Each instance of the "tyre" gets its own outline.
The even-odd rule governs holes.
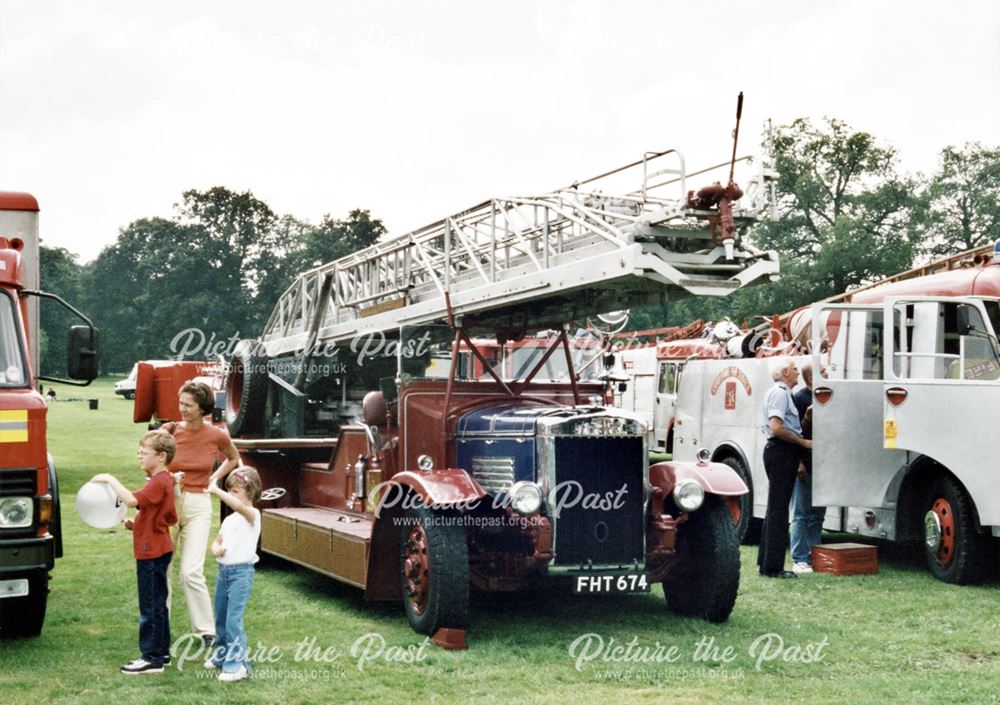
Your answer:
[[[234,351],[226,386],[225,416],[230,435],[263,435],[265,404],[268,386],[267,358],[256,353],[257,344],[252,341],[242,340],[237,345]]]
[[[467,625],[469,606],[469,575],[468,554],[464,529],[456,523],[447,522],[460,515],[449,512],[433,511],[426,507],[407,508],[401,532],[400,576],[404,607],[410,625],[418,633],[432,635],[440,628],[464,629]]]
[[[135,392],[133,391],[131,392],[126,392],[124,395],[125,399],[130,400],[134,400],[135,398]]]
[[[759,544],[762,520],[753,517],[753,500],[754,492],[751,474],[749,470],[740,458],[732,456],[728,456],[719,461],[735,471],[748,487],[749,492],[739,497],[740,509],[740,520],[736,527],[737,535],[739,542],[748,545]]]
[[[41,632],[46,611],[48,592],[48,575],[46,571],[36,571],[31,573],[11,576],[8,578],[27,578],[29,586],[29,594],[24,597],[3,599],[0,603],[0,638],[17,638],[38,636]]]
[[[924,554],[928,568],[935,577],[945,582],[957,584],[967,584],[981,581],[988,575],[990,544],[989,538],[976,532],[972,503],[959,482],[952,477],[940,477],[932,483],[923,505],[924,513],[922,518],[925,530]]]
[[[709,496],[700,509],[688,515],[688,521],[678,527],[675,564],[662,584],[668,609],[677,614],[700,617],[712,622],[723,622],[728,618],[734,606],[739,586],[740,570],[739,542],[729,509],[722,499]]]

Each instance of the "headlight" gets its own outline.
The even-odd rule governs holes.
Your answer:
[[[696,452],[696,457],[699,463],[707,463],[711,458],[711,451],[707,448],[702,447]]]
[[[697,510],[702,504],[704,500],[704,491],[700,484],[692,480],[683,480],[676,484],[673,493],[673,497],[676,504],[680,509],[686,512],[691,512]]]
[[[33,506],[32,498],[28,497],[5,497],[0,499],[0,528],[22,528],[31,526],[33,517]]]
[[[535,513],[540,509],[543,497],[541,489],[534,483],[526,481],[521,481],[513,484],[508,492],[511,508],[520,515],[529,515]]]

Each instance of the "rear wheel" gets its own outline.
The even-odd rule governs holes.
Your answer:
[[[668,608],[678,614],[700,617],[712,622],[723,622],[728,618],[734,606],[739,586],[740,568],[739,543],[730,511],[722,499],[709,496],[700,509],[688,515],[688,521],[678,527],[675,559],[676,563],[662,583]]]
[[[0,600],[0,637],[5,638],[33,637],[39,635],[43,626],[47,603],[48,591],[48,572],[43,570],[21,575],[15,575],[13,579],[24,578],[28,580],[28,596]]]
[[[734,470],[748,487],[749,492],[739,497],[738,501],[740,506],[740,519],[736,527],[738,542],[748,545],[753,545],[759,543],[762,520],[753,517],[753,487],[752,478],[749,470],[740,458],[732,456],[728,456],[719,461]]]
[[[425,506],[407,509],[401,533],[400,574],[404,607],[411,627],[419,633],[432,635],[440,628],[464,629],[467,625],[469,606],[469,574],[468,555],[464,529],[456,522],[449,522],[459,515],[448,512],[435,512]]]
[[[242,340],[237,345],[234,351],[226,386],[226,398],[225,415],[230,435],[237,436],[244,434],[259,435],[263,433],[265,404],[268,385],[267,358],[255,352],[258,344],[247,340]]]
[[[979,582],[985,578],[988,568],[989,538],[976,532],[972,502],[958,482],[950,477],[941,477],[933,482],[924,502],[924,554],[930,572],[938,579],[948,583],[963,584]]]

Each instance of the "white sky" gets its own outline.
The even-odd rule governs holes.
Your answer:
[[[367,208],[399,234],[493,196],[543,192],[639,158],[644,150],[681,148],[690,168],[727,159],[738,91],[746,92],[740,153],[754,150],[767,117],[781,125],[801,116],[835,116],[899,148],[904,169],[931,172],[941,147],[971,140],[1000,145],[1000,2],[941,0],[638,2],[250,2],[22,2],[0,0],[0,189],[32,192],[40,201],[42,240],[92,259],[128,223],[143,216],[170,215],[183,190],[219,185],[252,192],[277,211],[316,222],[325,212],[341,218],[353,207]]]

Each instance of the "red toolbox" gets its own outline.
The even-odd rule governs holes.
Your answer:
[[[836,575],[851,575],[878,574],[877,550],[875,546],[855,543],[818,544],[812,548],[812,566],[814,571],[820,573],[828,573]]]

